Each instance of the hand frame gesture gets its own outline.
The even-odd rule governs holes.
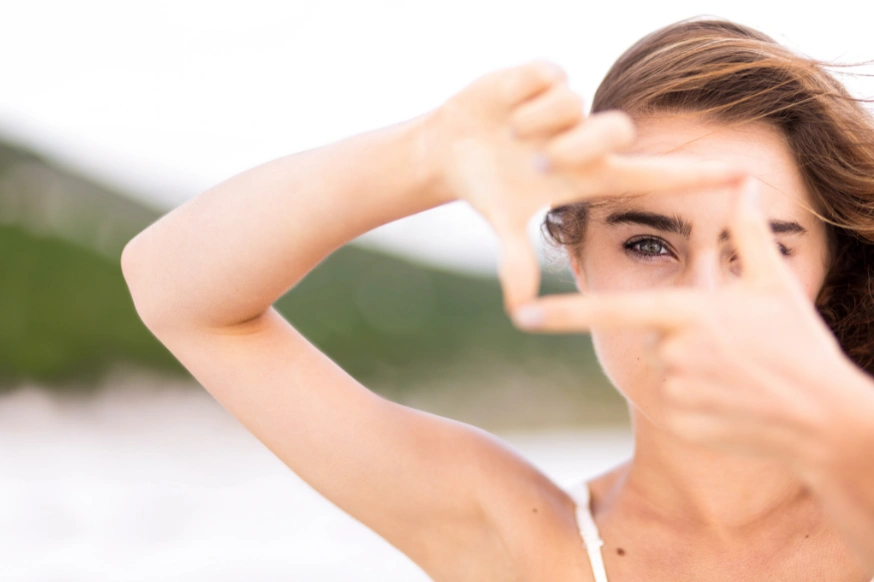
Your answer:
[[[737,280],[710,292],[687,288],[589,295],[574,294],[546,296],[519,308],[513,314],[514,322],[523,329],[542,332],[581,332],[602,329],[634,329],[651,331],[653,340],[646,348],[650,363],[660,374],[661,417],[650,420],[679,436],[698,443],[742,453],[767,456],[798,464],[812,455],[825,454],[821,437],[829,412],[837,403],[835,386],[853,367],[775,246],[771,229],[757,206],[758,179],[749,178],[738,183],[736,204],[728,230],[742,266]]]

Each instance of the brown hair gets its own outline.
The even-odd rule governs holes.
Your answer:
[[[864,107],[825,68],[824,63],[796,54],[759,31],[729,21],[709,19],[691,19],[672,24],[641,39],[615,62],[595,94],[591,112],[619,109],[638,119],[658,113],[694,113],[724,123],[765,122],[780,130],[787,139],[814,202],[816,213],[827,223],[832,257],[826,277],[815,304],[845,351],[861,367],[874,374],[874,160],[874,121]],[[577,203],[556,207],[548,213],[542,228],[552,243],[565,246],[570,253],[578,253],[585,233],[587,203]]]

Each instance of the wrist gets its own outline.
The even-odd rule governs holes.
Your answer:
[[[411,162],[416,169],[416,180],[420,190],[436,206],[456,200],[457,197],[449,186],[446,179],[443,132],[441,127],[442,110],[438,108],[430,111],[412,120],[413,134],[410,150],[413,157]]]

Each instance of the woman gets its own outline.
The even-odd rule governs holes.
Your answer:
[[[599,90],[589,118],[558,68],[541,61],[480,77],[437,109],[413,120],[272,161],[234,177],[169,212],[126,246],[121,263],[139,314],[153,332],[224,406],[312,487],[403,551],[435,580],[606,580],[653,580],[869,580],[874,573],[874,501],[866,484],[874,391],[865,370],[871,366],[866,317],[874,310],[866,279],[869,244],[874,168],[871,121],[829,76],[755,32],[723,21],[679,22],[642,40],[619,60]],[[394,404],[366,390],[308,342],[270,306],[331,251],[378,225],[458,199],[466,200],[489,220],[502,241],[501,278],[507,310],[520,327],[545,331],[590,330],[602,365],[633,410],[635,457],[568,494],[493,437],[472,427]],[[567,249],[582,296],[535,299],[538,273],[524,233],[528,217],[547,204],[552,208],[546,227]],[[807,123],[816,123],[817,133],[793,139]],[[841,342],[841,346],[813,309],[816,303]]]

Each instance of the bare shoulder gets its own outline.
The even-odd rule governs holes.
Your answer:
[[[470,486],[481,514],[476,536],[487,536],[489,554],[465,551],[455,546],[455,560],[427,569],[434,580],[511,580],[521,582],[547,580],[556,582],[593,580],[577,525],[575,513],[576,507],[571,496],[501,438],[475,427],[464,425],[468,441],[474,452]]]
[[[507,443],[495,435],[474,429],[478,432],[481,445],[486,453],[477,473],[478,504],[482,507],[489,528],[499,542],[513,576],[505,579],[523,581],[548,580],[556,582],[569,581],[588,581],[594,579],[577,525],[575,502],[568,492],[559,486]]]

